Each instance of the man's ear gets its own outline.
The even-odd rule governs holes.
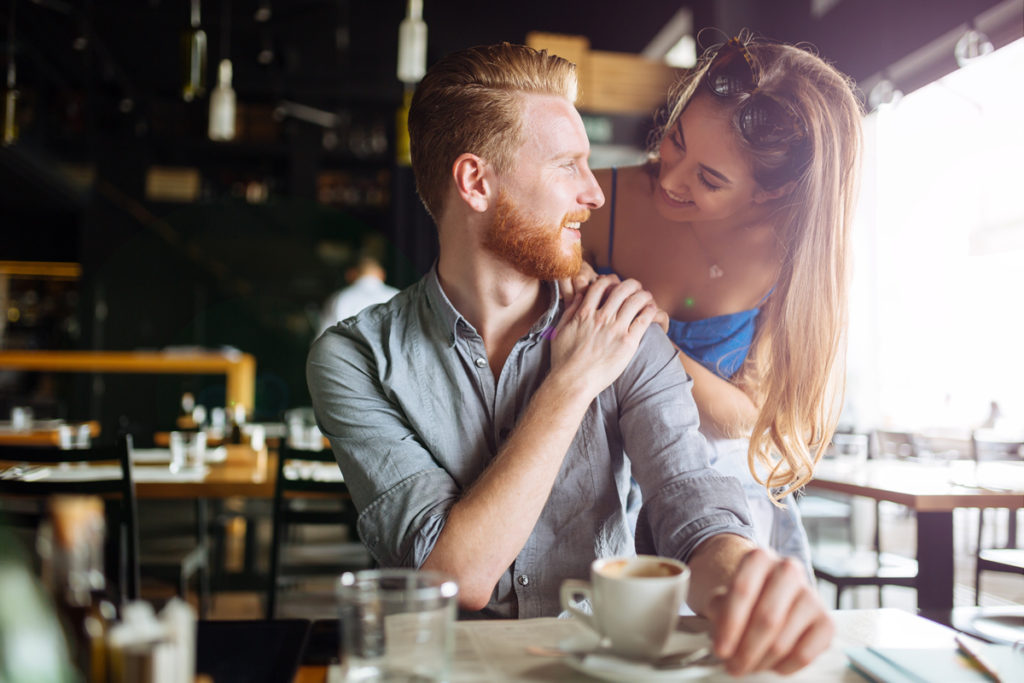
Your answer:
[[[494,197],[494,178],[489,166],[482,158],[470,153],[464,153],[455,160],[452,171],[455,182],[456,189],[461,199],[474,211],[481,213],[486,211]]]
[[[789,181],[778,188],[771,190],[766,190],[760,189],[755,191],[753,199],[754,203],[761,204],[783,197],[791,193],[794,189],[796,185],[796,181]]]

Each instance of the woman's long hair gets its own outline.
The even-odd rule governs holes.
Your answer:
[[[770,218],[785,252],[777,281],[758,318],[757,330],[747,361],[732,380],[752,395],[760,410],[750,435],[748,464],[755,479],[766,486],[777,501],[807,483],[836,429],[844,386],[850,229],[860,164],[862,108],[849,79],[806,48],[759,41],[745,33],[739,37],[760,68],[757,89],[788,105],[807,129],[802,145],[788,150],[755,148],[735,129],[736,139],[751,159],[754,177],[765,190],[792,183],[791,189],[778,200]],[[717,50],[712,47],[670,94],[666,120],[652,141],[656,150],[689,102],[703,90],[703,78]],[[725,99],[727,106],[739,107],[748,95]]]

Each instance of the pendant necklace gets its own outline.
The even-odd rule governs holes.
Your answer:
[[[708,251],[702,243],[692,223],[689,226],[692,234],[697,244],[701,251],[705,261],[711,263],[708,272],[709,278],[713,280],[725,276],[725,271],[719,266],[715,260],[711,258]]]

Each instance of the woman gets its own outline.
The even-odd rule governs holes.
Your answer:
[[[848,79],[812,53],[795,47],[756,40],[745,34],[709,51],[673,91],[664,125],[659,129],[648,164],[596,172],[608,201],[583,228],[584,258],[600,272],[638,279],[671,318],[669,335],[681,350],[680,358],[691,377],[704,432],[714,446],[714,466],[745,481],[760,542],[809,563],[807,541],[794,504],[775,505],[808,481],[834,430],[839,398],[845,316],[848,239],[861,143],[861,108]],[[575,280],[578,286],[594,275],[588,272]]]

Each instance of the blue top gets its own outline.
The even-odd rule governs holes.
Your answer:
[[[709,370],[723,378],[729,378],[737,372],[745,361],[752,343],[756,327],[756,318],[760,311],[759,306],[749,310],[692,321],[670,319],[668,333],[669,338],[683,351]],[[612,263],[615,217],[617,177],[617,169],[613,167],[611,190],[607,266],[596,269],[599,274],[615,274]]]

